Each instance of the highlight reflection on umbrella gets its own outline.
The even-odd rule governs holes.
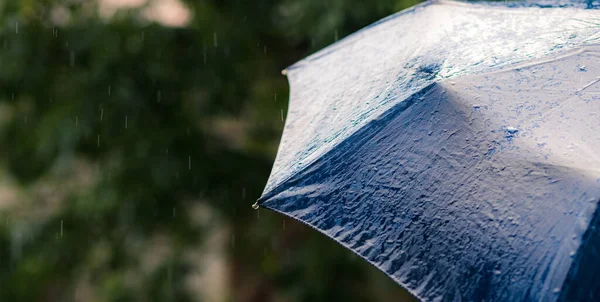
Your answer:
[[[291,89],[288,118],[272,173],[258,205],[284,214],[308,224],[366,259],[422,300],[507,300],[600,300],[600,260],[600,215],[597,209],[600,198],[600,44],[600,10],[594,1],[565,3],[553,1],[488,3],[428,2],[382,20],[287,68]]]

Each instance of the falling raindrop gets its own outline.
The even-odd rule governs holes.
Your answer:
[[[338,41],[339,37],[337,28],[334,33],[334,37],[335,41]]]
[[[62,239],[63,235],[63,220],[61,220],[60,232],[60,236]]]
[[[235,245],[235,234],[232,234],[231,237],[231,246],[234,247]]]
[[[145,37],[145,33],[146,32],[142,31],[141,36],[141,40],[144,41]]]
[[[129,128],[128,127],[128,116],[125,116],[125,129]]]
[[[98,133],[97,138],[97,145],[99,148],[100,144],[100,136]]]
[[[71,51],[70,54],[70,65],[71,67],[74,66],[75,62],[75,56],[74,51]]]
[[[207,62],[207,48],[205,43],[203,46],[203,61],[205,65]]]
[[[108,89],[108,94],[110,97],[111,93],[111,87],[109,84]]]
[[[173,208],[173,218],[177,217],[176,216],[176,210],[174,206]]]
[[[246,196],[246,188],[244,188],[246,187],[242,188],[242,199],[244,200]]]
[[[284,232],[286,228],[285,224],[285,220],[286,219],[282,220],[282,229]]]
[[[76,115],[75,120],[76,127],[78,127],[78,115],[77,117]]]
[[[26,125],[28,121],[28,117],[26,114],[25,116],[25,123]]]
[[[15,31],[17,35],[19,32],[19,24],[17,20],[15,27]]]
[[[188,156],[188,170],[191,170],[191,156]]]
[[[214,47],[218,47],[218,40],[217,33],[215,32],[213,32],[213,41]]]
[[[284,119],[283,114],[283,109],[280,110],[281,116],[281,120],[283,123]]]
[[[157,93],[157,103],[160,103],[161,99],[161,90],[158,90]]]
[[[274,101],[277,102],[277,93],[275,93],[274,96]]]
[[[101,123],[103,120],[103,108],[101,108],[100,119]]]
[[[267,50],[267,46],[265,45],[263,48],[263,53],[266,54]]]

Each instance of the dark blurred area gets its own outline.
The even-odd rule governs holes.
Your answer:
[[[360,1],[324,0],[191,1],[171,0],[0,0],[0,301],[409,301],[410,295],[374,267],[309,227],[268,211],[251,209],[267,180],[283,128],[288,100],[288,83],[281,70],[308,55],[381,18],[412,5],[419,1],[383,0]]]

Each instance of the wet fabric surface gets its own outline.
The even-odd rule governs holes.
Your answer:
[[[542,301],[600,299],[595,280],[599,277],[600,269],[593,259],[598,259],[597,206],[600,201],[600,45],[600,14],[593,2],[562,4],[545,1],[532,4],[472,4],[442,1],[427,3],[385,19],[288,68],[292,93],[289,114],[274,168],[259,204],[309,224],[371,262],[423,301],[468,301]]]

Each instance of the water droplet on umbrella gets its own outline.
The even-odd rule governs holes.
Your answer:
[[[505,138],[510,139],[514,137],[517,132],[519,132],[520,131],[516,128],[511,126],[509,126],[504,129],[505,131]]]
[[[519,130],[516,128],[512,127],[508,126],[510,127],[506,127],[506,132],[513,134],[518,132]]]

